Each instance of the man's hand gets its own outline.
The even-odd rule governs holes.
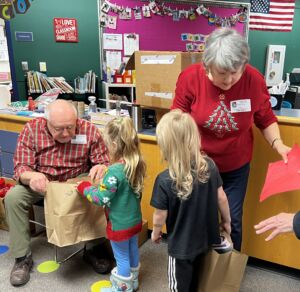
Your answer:
[[[96,180],[100,180],[104,175],[106,170],[107,170],[107,166],[101,164],[93,166],[90,170],[89,175],[90,176],[92,181]]]
[[[32,190],[36,192],[45,194],[46,192],[47,186],[49,182],[46,176],[42,173],[36,172],[32,172],[31,175],[31,177],[29,181],[29,186]]]
[[[268,241],[272,239],[278,235],[282,233],[291,232],[293,232],[293,219],[295,215],[296,214],[286,213],[281,213],[277,215],[269,218],[263,221],[262,221],[253,227],[256,229],[256,234],[260,234],[265,232],[269,230],[272,230],[271,234],[264,240]]]

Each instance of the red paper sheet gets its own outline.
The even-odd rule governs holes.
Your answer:
[[[288,156],[288,162],[286,165],[283,160],[272,163],[269,164],[266,179],[260,197],[260,202],[273,195],[284,192],[293,190],[300,189],[300,147],[296,144],[289,153]]]

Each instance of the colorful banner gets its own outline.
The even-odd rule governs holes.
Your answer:
[[[1,18],[5,20],[9,20],[15,17],[15,14],[25,14],[30,7],[33,0],[0,0],[0,18]]]

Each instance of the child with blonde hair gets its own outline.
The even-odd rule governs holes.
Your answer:
[[[106,207],[105,208],[107,219],[107,237],[110,241],[116,261],[117,267],[112,270],[110,279],[112,284],[112,291],[136,291],[138,287],[139,259],[138,242],[138,234],[141,230],[142,226],[142,220],[140,204],[140,196],[143,186],[146,168],[145,163],[141,155],[138,137],[130,118],[125,117],[115,119],[109,122],[106,126],[104,132],[104,139],[109,151],[111,164],[107,169],[102,182],[98,187],[93,186],[88,182],[85,181],[80,183],[77,188],[78,192],[92,203]]]
[[[173,110],[163,116],[157,126],[156,132],[157,140],[163,159],[168,163],[168,168],[157,176],[155,183],[151,200],[151,204],[155,209],[153,216],[153,229],[151,237],[153,242],[159,243],[161,236],[162,227],[166,223],[168,238],[168,275],[170,291],[188,292],[197,290],[198,269],[201,258],[212,244],[216,244],[220,251],[228,251],[233,248],[226,239],[220,237],[218,215],[218,206],[221,214],[221,226],[230,234],[231,230],[230,223],[230,216],[227,198],[222,187],[222,181],[217,168],[212,160],[200,152],[200,139],[197,126],[193,119],[190,115],[179,110]]]

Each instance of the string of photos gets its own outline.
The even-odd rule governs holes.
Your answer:
[[[150,0],[148,4],[145,4],[141,7],[133,7],[135,8],[126,7],[111,3],[107,0],[104,0],[100,7],[100,25],[107,28],[116,29],[117,25],[117,19],[128,20],[140,20],[143,18],[150,18],[154,15],[161,16],[169,16],[173,18],[173,21],[179,21],[182,19],[186,19],[192,21],[196,20],[200,16],[208,18],[208,24],[212,26],[225,27],[230,27],[235,26],[237,22],[243,23],[248,21],[247,11],[247,7],[241,7],[238,12],[227,17],[221,17],[214,13],[211,9],[206,7],[202,4],[195,7],[191,7],[188,10],[184,9],[172,8],[163,3],[157,3],[156,1]],[[109,14],[110,12],[117,15],[116,16]]]

